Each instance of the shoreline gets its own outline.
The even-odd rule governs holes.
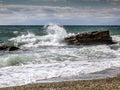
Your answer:
[[[57,82],[45,83],[33,83],[25,85],[17,86],[10,87],[6,87],[0,88],[0,90],[120,90],[120,75],[117,75],[119,76],[108,78],[100,79],[84,80],[68,81]]]

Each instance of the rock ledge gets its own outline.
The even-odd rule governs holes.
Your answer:
[[[117,43],[113,41],[112,38],[112,36],[111,38],[108,30],[100,30],[100,31],[86,32],[87,33],[76,34],[76,35],[64,38],[64,41],[69,45],[85,45],[100,44],[113,44]]]

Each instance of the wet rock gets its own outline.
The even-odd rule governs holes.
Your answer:
[[[14,46],[0,46],[0,50],[7,51],[12,51],[19,50],[19,48]]]
[[[12,51],[19,50],[19,48],[18,47],[12,46],[13,47],[9,47],[8,50],[8,51]]]
[[[15,43],[10,41],[6,41],[1,43],[0,44],[0,52],[1,50],[4,51],[13,51],[21,49],[20,48],[13,44]]]
[[[99,30],[101,31],[96,31],[83,33],[68,37],[64,38],[64,41],[68,43],[66,44],[73,45],[84,45],[99,44],[113,44],[117,43],[113,41],[112,38],[112,36],[111,38],[108,30]]]
[[[5,46],[0,46],[0,50],[6,50],[8,48]]]

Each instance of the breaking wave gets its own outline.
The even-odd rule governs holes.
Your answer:
[[[29,32],[26,34],[24,34],[20,36],[10,39],[8,40],[13,41],[16,43],[16,45],[24,47],[29,47],[29,48],[33,47],[48,46],[63,46],[66,44],[62,42],[65,37],[68,36],[68,35],[65,29],[61,26],[59,26],[55,24],[49,24],[51,25],[44,26],[44,30],[46,33],[46,35],[42,36],[38,36],[31,32]]]
[[[75,26],[72,30],[74,33],[72,34],[71,33],[67,33],[66,29],[69,30],[66,28],[65,30],[62,26],[54,25],[56,24],[51,24],[43,27],[44,31],[44,35],[42,34],[38,34],[34,32],[35,28],[32,29],[33,31],[25,33],[21,33],[21,31],[15,32],[17,31],[13,32],[18,35],[20,36],[18,36],[10,39],[8,40],[13,42],[11,42],[3,43],[7,45],[11,45],[15,44],[21,48],[28,48],[28,50],[25,50],[27,49],[10,52],[4,51],[0,52],[0,76],[1,80],[0,83],[0,87],[2,87],[20,85],[31,83],[42,82],[52,80],[59,81],[59,79],[63,78],[63,80],[68,80],[72,79],[72,78],[77,80],[76,76],[80,77],[82,77],[77,79],[86,79],[85,75],[88,75],[94,73],[98,73],[93,75],[93,78],[102,77],[106,75],[106,76],[110,76],[116,72],[108,73],[107,69],[112,69],[116,70],[116,67],[120,67],[120,35],[112,35],[113,40],[118,42],[117,44],[109,45],[101,45],[81,46],[67,46],[66,45],[63,41],[64,38],[75,33]],[[106,72],[102,74],[99,72],[106,70]],[[64,46],[66,47],[57,47],[59,46]],[[48,46],[47,48],[42,48],[43,47],[45,47]],[[30,50],[32,49],[30,48],[35,48],[35,49]],[[41,48],[36,48],[40,46]],[[117,73],[119,73],[119,69]],[[31,29],[30,27],[28,30]],[[39,31],[42,32],[43,34],[43,31]]]

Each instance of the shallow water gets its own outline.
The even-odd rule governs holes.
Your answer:
[[[102,26],[97,27],[90,26],[96,29],[105,28],[103,29],[110,28],[111,35],[113,39],[119,43],[112,45],[102,45],[80,46],[68,46],[66,43],[62,42],[62,41],[64,37],[72,35],[76,33],[79,33],[79,29],[84,28],[83,33],[86,28],[86,32],[93,29],[89,29],[90,27],[71,27],[61,27],[57,25],[50,25],[48,26],[41,27],[41,29],[37,26],[36,28],[30,27],[25,27],[21,26],[17,27],[13,27],[13,30],[7,30],[9,34],[12,33],[11,35],[5,36],[0,36],[2,37],[2,41],[12,41],[13,43],[21,48],[22,49],[18,51],[8,52],[1,51],[0,54],[0,87],[12,86],[21,85],[29,83],[45,82],[54,81],[72,80],[81,79],[88,79],[101,78],[111,76],[113,76],[119,73],[118,67],[119,68],[120,66],[120,40],[119,29],[120,27],[116,26],[112,27]],[[11,29],[11,27],[5,27],[4,25],[4,29]],[[38,29],[42,30],[45,32],[40,31],[38,34]],[[1,29],[1,33],[6,32]],[[117,35],[116,31],[118,31]],[[111,30],[114,29],[113,31]],[[100,73],[103,72],[102,74]]]

